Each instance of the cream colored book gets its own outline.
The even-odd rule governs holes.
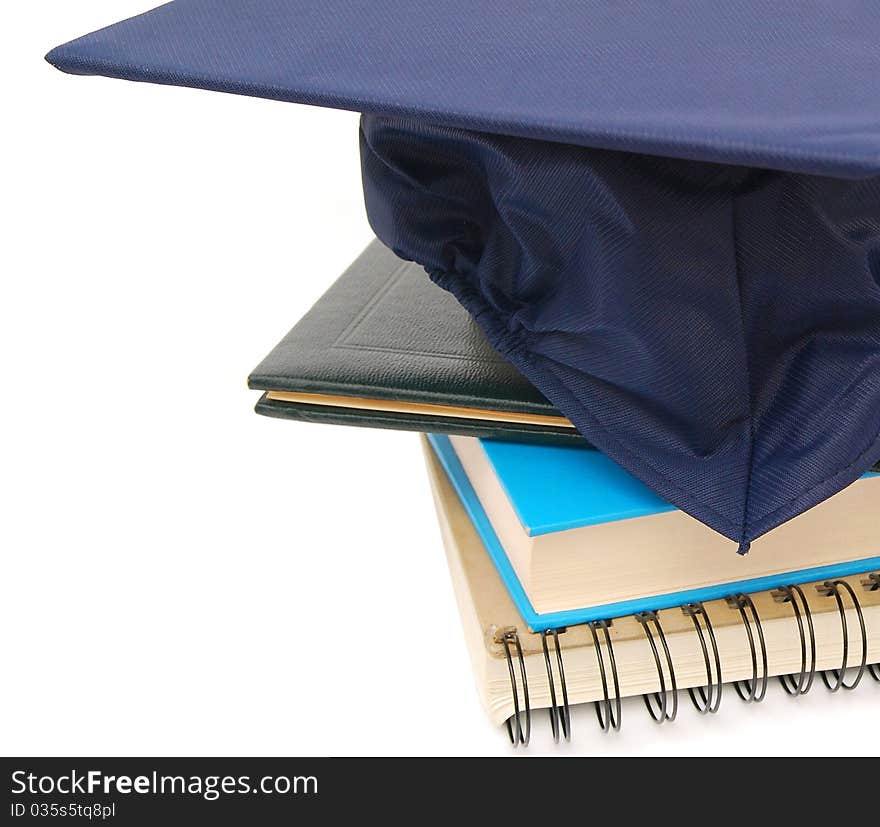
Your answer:
[[[796,596],[802,621],[799,628],[792,602],[779,602],[770,591],[751,595],[764,645],[749,609],[746,624],[740,611],[722,599],[701,604],[706,615],[695,617],[707,644],[708,658],[704,656],[693,618],[677,607],[657,613],[670,654],[668,662],[655,626],[648,624],[660,658],[655,658],[644,625],[633,617],[614,618],[608,632],[614,658],[613,670],[601,623],[598,627],[598,651],[589,624],[569,628],[558,634],[569,705],[600,701],[600,710],[614,712],[615,698],[660,693],[661,680],[670,691],[673,668],[677,689],[702,688],[720,682],[748,681],[757,692],[767,678],[793,674],[794,688],[803,688],[810,670],[819,682],[821,670],[839,669],[843,656],[842,615],[847,623],[849,667],[860,666],[863,640],[867,665],[880,662],[880,590],[869,590],[868,573],[842,578],[859,601],[866,634],[862,639],[857,613],[845,588],[838,586],[844,608],[841,614],[834,594],[820,594],[816,583],[800,585],[812,622],[816,653],[815,663],[810,659],[811,640],[804,606]],[[495,567],[432,449],[423,437],[426,460],[446,552],[480,697],[493,723],[501,724],[512,717],[517,707],[525,714],[525,693],[515,641],[521,646],[530,710],[551,707],[551,685],[544,653],[544,635],[532,633],[517,611]],[[547,638],[557,707],[562,706],[562,688],[552,636]],[[716,673],[713,644],[704,620],[711,622],[721,674]],[[863,669],[862,681],[873,684],[871,670]],[[852,668],[844,677],[850,683],[859,673]],[[723,686],[723,695],[733,694],[732,686]],[[511,655],[510,663],[505,653],[505,635]],[[707,695],[717,694],[717,687],[703,691]],[[604,687],[599,662],[606,670]],[[671,706],[671,697],[667,695],[667,714]],[[766,651],[766,672],[761,662]],[[748,641],[751,630],[755,649]]]

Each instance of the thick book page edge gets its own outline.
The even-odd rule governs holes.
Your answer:
[[[529,535],[515,507],[501,468],[490,460],[493,451],[539,458],[532,477],[518,480],[521,501],[532,490],[536,499],[546,499],[560,482],[553,479],[553,457],[564,463],[574,455],[598,456],[598,452],[506,444],[452,435],[449,442],[536,614],[544,614],[706,588],[725,583],[734,584],[797,571],[811,571],[855,560],[870,560],[880,548],[875,515],[880,505],[880,478],[859,481],[825,502],[755,542],[750,556],[735,555],[736,545],[678,509],[642,516],[599,522],[535,537]],[[561,475],[563,480],[573,473],[590,474],[594,464],[577,464]],[[592,513],[589,486],[584,486],[581,510]],[[613,486],[615,478],[605,478],[601,465],[597,474]],[[637,582],[630,574],[639,571]],[[613,496],[599,492],[598,498]],[[627,478],[622,481],[626,496]]]
[[[698,588],[655,595],[637,599],[554,612],[540,613],[536,611],[513,567],[454,450],[448,437],[441,435],[428,435],[428,440],[450,480],[520,614],[533,632],[541,631],[599,620],[676,607],[688,602],[702,602],[719,599],[738,592],[750,593],[769,590],[792,583],[811,582],[833,577],[849,576],[880,568],[880,556],[865,557],[837,564],[794,570],[748,579],[728,581]]]

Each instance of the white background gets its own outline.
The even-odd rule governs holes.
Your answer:
[[[6,5],[2,14],[2,225],[0,529],[0,750],[8,755],[512,754],[503,731],[487,724],[474,688],[416,435],[299,424],[256,417],[245,381],[249,372],[371,239],[361,200],[356,115],[202,92],[61,75],[41,60],[49,47],[147,8],[146,0],[44,0]],[[706,721],[685,704],[675,725],[655,727],[638,701],[627,704],[620,736],[600,737],[590,708],[577,709],[573,744],[553,750],[541,712],[530,754],[750,754],[877,753],[874,727],[880,688],[868,680],[859,691],[831,696],[820,685],[806,698],[791,702],[774,683],[764,704],[747,708],[728,691],[721,715]]]

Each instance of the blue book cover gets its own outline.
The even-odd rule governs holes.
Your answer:
[[[629,518],[647,516],[677,509],[662,498],[603,453],[586,447],[530,444],[489,440],[479,440],[491,465],[527,534],[532,537],[564,530]]]
[[[576,447],[537,445],[480,440],[485,452],[526,532],[533,536],[610,521],[654,514],[675,509],[600,452]],[[675,607],[685,603],[718,599],[737,593],[762,591],[789,584],[857,574],[880,567],[880,557],[864,558],[833,565],[807,569],[602,605],[542,614],[535,611],[508,557],[447,436],[429,434],[428,439],[488,552],[524,621],[535,632],[649,611]]]

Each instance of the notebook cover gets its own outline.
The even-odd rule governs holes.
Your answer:
[[[562,416],[515,368],[493,350],[474,321],[450,294],[433,284],[420,266],[403,261],[375,240],[251,374],[248,381],[250,388],[266,391],[287,391],[424,403],[516,413]],[[255,407],[259,414],[302,421],[504,438],[587,444],[574,429],[563,426],[506,423],[488,420],[395,413],[304,404],[269,399],[264,395]]]
[[[447,436],[435,434],[427,434],[429,442],[449,478],[506,587],[517,609],[531,630],[537,632],[644,612],[672,608],[691,602],[703,602],[722,598],[741,592],[750,593],[769,590],[792,583],[808,582],[857,574],[880,567],[880,557],[870,557],[829,566],[816,567],[763,577],[731,582],[684,591],[651,596],[634,600],[543,614],[537,613],[528,598]]]

